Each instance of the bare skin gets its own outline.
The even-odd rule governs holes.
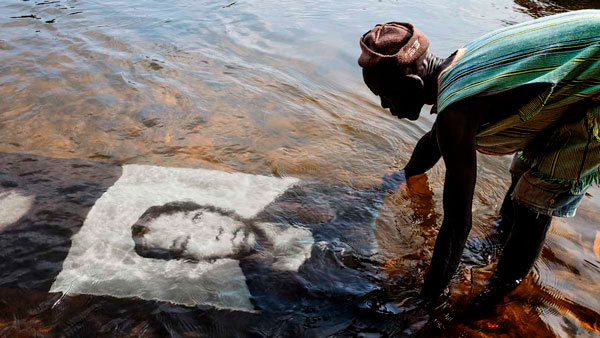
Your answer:
[[[435,243],[434,252],[421,294],[425,300],[432,301],[442,294],[458,267],[472,223],[471,211],[474,189],[477,177],[476,134],[481,127],[515,113],[520,100],[529,97],[524,91],[517,93],[505,93],[489,97],[465,100],[449,107],[438,116],[431,130],[419,140],[405,169],[406,178],[425,173],[443,157],[446,168],[443,197],[444,218]],[[483,297],[487,299],[495,299],[514,288],[527,275],[541,250],[551,217],[540,215],[511,201],[512,184],[503,204],[502,212],[507,221],[502,225],[507,241],[497,268],[491,280],[489,291]],[[409,67],[402,69],[362,69],[365,82],[372,92],[380,97],[382,106],[399,118],[418,119],[423,104],[434,104],[437,97],[437,79],[441,71],[452,62],[453,55],[446,59],[441,59],[429,53]]]

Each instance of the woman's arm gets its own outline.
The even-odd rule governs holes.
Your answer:
[[[404,170],[406,178],[408,178],[415,175],[422,174],[431,169],[439,160],[441,156],[436,135],[436,123],[434,123],[433,128],[420,139],[414,149],[410,159]]]
[[[462,255],[466,240],[472,226],[472,202],[476,180],[477,164],[475,136],[482,116],[468,106],[463,105],[460,107],[446,111],[438,117],[436,134],[440,152],[443,157],[446,168],[443,196],[443,208],[444,212],[443,221],[435,243],[433,256],[421,295],[426,299],[432,300],[438,297],[446,287],[457,269]]]

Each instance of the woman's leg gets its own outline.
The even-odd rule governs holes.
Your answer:
[[[552,217],[538,213],[514,201],[515,223],[512,230],[509,235],[497,266],[489,283],[489,288],[491,292],[497,292],[499,297],[513,290],[527,275],[533,266],[540,254],[544,244],[547,232],[551,223]]]

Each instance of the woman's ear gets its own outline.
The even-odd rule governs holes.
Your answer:
[[[407,74],[409,75],[406,75],[407,82],[410,84],[411,88],[415,88],[419,91],[422,91],[424,88],[424,83],[422,79],[417,75],[411,74]]]

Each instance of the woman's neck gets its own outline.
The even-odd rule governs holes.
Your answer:
[[[454,53],[445,59],[438,57],[434,55],[429,51],[423,62],[423,68],[421,77],[423,80],[425,86],[424,90],[426,95],[425,99],[427,104],[433,104],[437,101],[438,89],[438,79],[441,72],[451,64],[455,57],[457,53]]]

